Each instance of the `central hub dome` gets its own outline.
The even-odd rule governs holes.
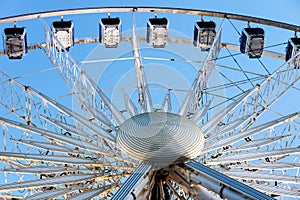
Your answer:
[[[167,165],[176,162],[180,162],[194,158],[200,154],[204,144],[204,138],[199,127],[192,121],[182,116],[170,113],[156,112],[150,112],[137,115],[125,121],[119,128],[117,135],[117,143],[121,149],[131,157],[140,161],[147,161],[157,165]]]

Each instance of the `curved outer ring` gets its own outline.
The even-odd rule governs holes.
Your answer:
[[[212,11],[191,9],[176,8],[164,7],[107,7],[99,8],[95,7],[93,8],[81,8],[62,10],[57,10],[40,12],[6,17],[0,19],[0,24],[18,21],[29,20],[39,18],[58,16],[77,14],[101,13],[106,12],[108,13],[113,12],[157,12],[168,13],[187,14],[203,16],[210,16],[215,17],[232,19],[263,24],[277,27],[295,31],[297,32],[300,31],[300,26],[298,26],[281,22],[260,18],[248,16],[229,13]],[[77,44],[97,42],[98,38],[88,39],[78,39],[74,42]],[[284,59],[284,56],[274,52],[263,51],[265,55],[275,58]],[[222,47],[226,46],[227,48],[236,50],[239,48],[235,45],[229,44],[223,44]],[[39,49],[41,44],[28,46],[28,50]],[[172,41],[170,42],[185,43],[192,43],[189,41]],[[0,56],[4,55],[4,51],[0,51]]]
[[[0,18],[0,24],[17,21],[29,20],[31,19],[49,17],[67,15],[78,14],[99,13],[108,12],[106,13],[113,12],[155,12],[168,13],[187,14],[203,16],[208,16],[221,18],[225,18],[244,21],[258,23],[273,26],[290,30],[300,32],[300,26],[279,22],[272,20],[248,16],[229,13],[212,11],[193,9],[176,8],[166,7],[101,7],[103,8],[97,7],[93,7],[89,8],[84,8],[61,10],[57,10],[41,12],[27,14]]]

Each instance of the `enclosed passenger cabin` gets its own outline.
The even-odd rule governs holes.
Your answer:
[[[291,58],[295,56],[296,54],[300,52],[300,38],[294,37],[295,38],[290,38],[287,45],[286,50],[286,55],[285,60],[287,61]],[[299,69],[300,65],[300,56],[297,56],[292,62],[295,68]]]
[[[154,17],[156,18],[150,18],[147,24],[147,34],[146,39],[147,43],[151,44],[156,48],[164,48],[167,42],[168,32],[168,20],[165,18],[158,18]]]
[[[103,18],[100,20],[99,35],[99,41],[105,45],[105,47],[110,48],[116,48],[120,42],[121,40],[121,20],[118,18],[112,18],[108,17],[110,18]]]
[[[197,47],[201,48],[201,51],[208,51],[213,43],[214,39],[216,35],[216,26],[215,22],[211,21],[205,22],[207,21],[198,21],[200,22],[196,22],[194,28],[194,34],[193,43],[195,47]]]
[[[60,20],[62,21],[54,21],[52,24],[52,30],[53,34],[56,38],[57,39],[53,39],[55,47],[59,50],[61,50],[65,49],[68,51],[74,44],[74,26],[72,21],[66,21]],[[60,43],[60,45],[58,44]],[[61,48],[62,46],[63,48]],[[58,42],[59,40],[59,43]]]
[[[265,34],[263,29],[261,28],[249,28],[251,27],[243,29],[240,39],[240,49],[241,53],[246,54],[250,57],[248,58],[260,58],[263,52],[264,44],[264,40]]]
[[[15,27],[11,28],[5,28],[4,31],[4,44],[5,54],[7,54],[10,60],[11,59],[21,59],[23,55],[25,55],[27,52],[27,39],[26,30],[24,27],[20,28]]]

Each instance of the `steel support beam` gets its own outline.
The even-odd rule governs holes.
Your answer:
[[[46,39],[46,43],[42,47],[52,64],[57,67],[59,73],[65,82],[68,87],[75,96],[79,101],[83,107],[85,112],[89,115],[93,116],[93,113],[102,112],[107,118],[111,119],[111,124],[115,125],[116,122],[119,125],[123,123],[126,119],[125,118],[118,109],[98,86],[88,75],[85,71],[81,70],[77,63],[69,53],[64,48],[61,44],[59,40],[54,36],[51,30],[41,17],[41,21],[45,28]],[[63,49],[63,51],[58,51],[54,44],[56,43],[59,45],[59,49]],[[103,127],[103,123],[100,120],[99,125]]]
[[[151,98],[149,89],[144,70],[144,67],[142,63],[142,58],[140,54],[140,50],[138,44],[136,29],[136,24],[134,16],[134,12],[133,14],[133,20],[132,39],[132,50],[134,58],[137,81],[138,97],[139,95],[138,101],[141,106],[141,109],[142,113],[147,112],[151,112],[153,111],[152,104],[152,100]]]
[[[208,189],[211,190],[217,194],[219,194],[221,198],[234,199],[241,199],[264,200],[273,200],[273,198],[246,185],[225,175],[206,166],[198,162],[192,160],[189,162],[184,164],[184,168],[190,171],[193,175],[190,177],[192,181],[198,183]]]
[[[136,169],[127,179],[125,182],[116,193],[113,197],[112,200],[131,200],[146,199],[144,198],[146,197],[142,198],[140,197],[143,196],[143,191],[144,189],[147,185],[150,179],[149,177],[149,173],[151,169],[151,165],[148,164],[143,162]]]
[[[243,120],[247,119],[247,122],[243,122],[235,131],[243,131],[248,129],[262,113],[269,109],[273,104],[295,84],[300,78],[300,70],[292,65],[290,64],[296,57],[300,55],[300,52],[292,58],[281,66],[269,76],[264,79],[261,83],[255,86],[251,89],[247,91],[243,94],[235,101],[230,104],[216,115],[217,117],[212,118],[204,125],[201,128],[207,138],[210,138],[223,135],[223,134],[220,130],[224,125],[229,124],[235,121],[239,120]]]
[[[211,75],[216,65],[216,62],[220,52],[221,48],[221,37],[223,22],[225,21],[222,21],[216,36],[212,45],[209,51],[202,67],[198,72],[198,73],[190,89],[190,90],[186,96],[178,112],[179,115],[186,116],[191,115],[189,114],[195,115],[195,113],[199,108],[199,104]]]

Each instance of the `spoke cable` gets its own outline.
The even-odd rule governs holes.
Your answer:
[[[250,80],[248,76],[242,68],[241,66],[237,61],[234,56],[233,57],[231,53],[227,47],[225,47],[228,52],[234,61],[243,73],[244,75],[254,88],[254,85],[251,80]]]
[[[224,17],[228,20],[238,34],[240,37],[241,35],[241,34],[236,27],[229,18],[226,17],[228,16]]]

